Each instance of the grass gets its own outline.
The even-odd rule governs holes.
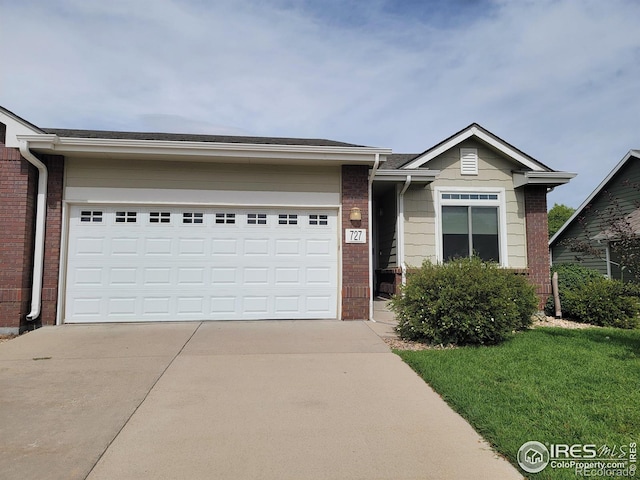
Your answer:
[[[517,451],[523,443],[534,440],[547,444],[566,444],[627,445],[631,442],[640,443],[640,330],[598,329],[572,330],[557,328],[539,328],[518,334],[501,345],[493,347],[469,347],[445,350],[395,351],[489,442],[517,467]],[[540,473],[527,475],[536,479],[576,479],[574,471],[547,468]]]

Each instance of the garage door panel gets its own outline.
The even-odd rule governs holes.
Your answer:
[[[337,317],[338,267],[337,212],[299,211],[295,213],[263,209],[226,210],[215,208],[148,207],[82,207],[70,208],[70,220],[65,311],[65,322],[268,319],[287,318],[333,318]]]

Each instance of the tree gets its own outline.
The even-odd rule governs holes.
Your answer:
[[[548,213],[548,220],[549,238],[551,238],[574,213],[575,209],[567,206],[563,204],[559,204],[555,203],[553,207]]]

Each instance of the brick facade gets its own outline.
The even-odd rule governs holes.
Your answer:
[[[0,332],[15,333],[25,329],[25,318],[30,308],[32,271],[33,265],[33,242],[35,214],[35,196],[37,176],[37,170],[22,158],[18,150],[0,145],[0,218],[4,219],[0,232],[0,303]]]
[[[548,297],[551,293],[550,270],[550,262],[548,242],[547,186],[526,186],[525,191],[525,205],[527,249],[529,280],[536,286],[536,291],[540,300],[539,306],[542,310]]]
[[[369,267],[369,237],[366,244],[347,244],[343,237],[342,254],[342,320],[369,320],[370,294],[369,280],[370,276]],[[353,166],[347,165],[342,167],[342,229],[353,228],[360,228],[368,231],[369,220],[368,215],[368,166]],[[350,213],[355,206],[360,209],[362,218],[360,222],[351,222]]]
[[[62,202],[63,188],[64,158],[60,156],[43,156],[41,159],[48,168],[48,188],[45,245],[44,268],[42,299],[42,305],[40,321],[42,325],[55,325],[57,308],[60,258],[62,223]]]
[[[44,267],[42,315],[37,322],[27,322],[26,317],[31,307],[33,260],[37,182],[38,174],[37,169],[20,156],[19,150],[0,145],[0,216],[3,220],[3,227],[0,231],[0,323],[0,332],[9,333],[16,333],[34,328],[42,324],[47,325],[55,324],[60,246],[63,157],[45,157],[41,160],[49,167],[49,193],[47,201],[47,233],[45,239],[45,263]]]

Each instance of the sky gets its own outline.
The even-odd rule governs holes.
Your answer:
[[[579,174],[570,183],[551,192],[547,201],[578,207],[630,149],[640,149],[640,0],[106,0],[0,0],[0,105],[40,127],[320,138],[391,149],[396,153],[420,153],[475,122],[549,167]]]

